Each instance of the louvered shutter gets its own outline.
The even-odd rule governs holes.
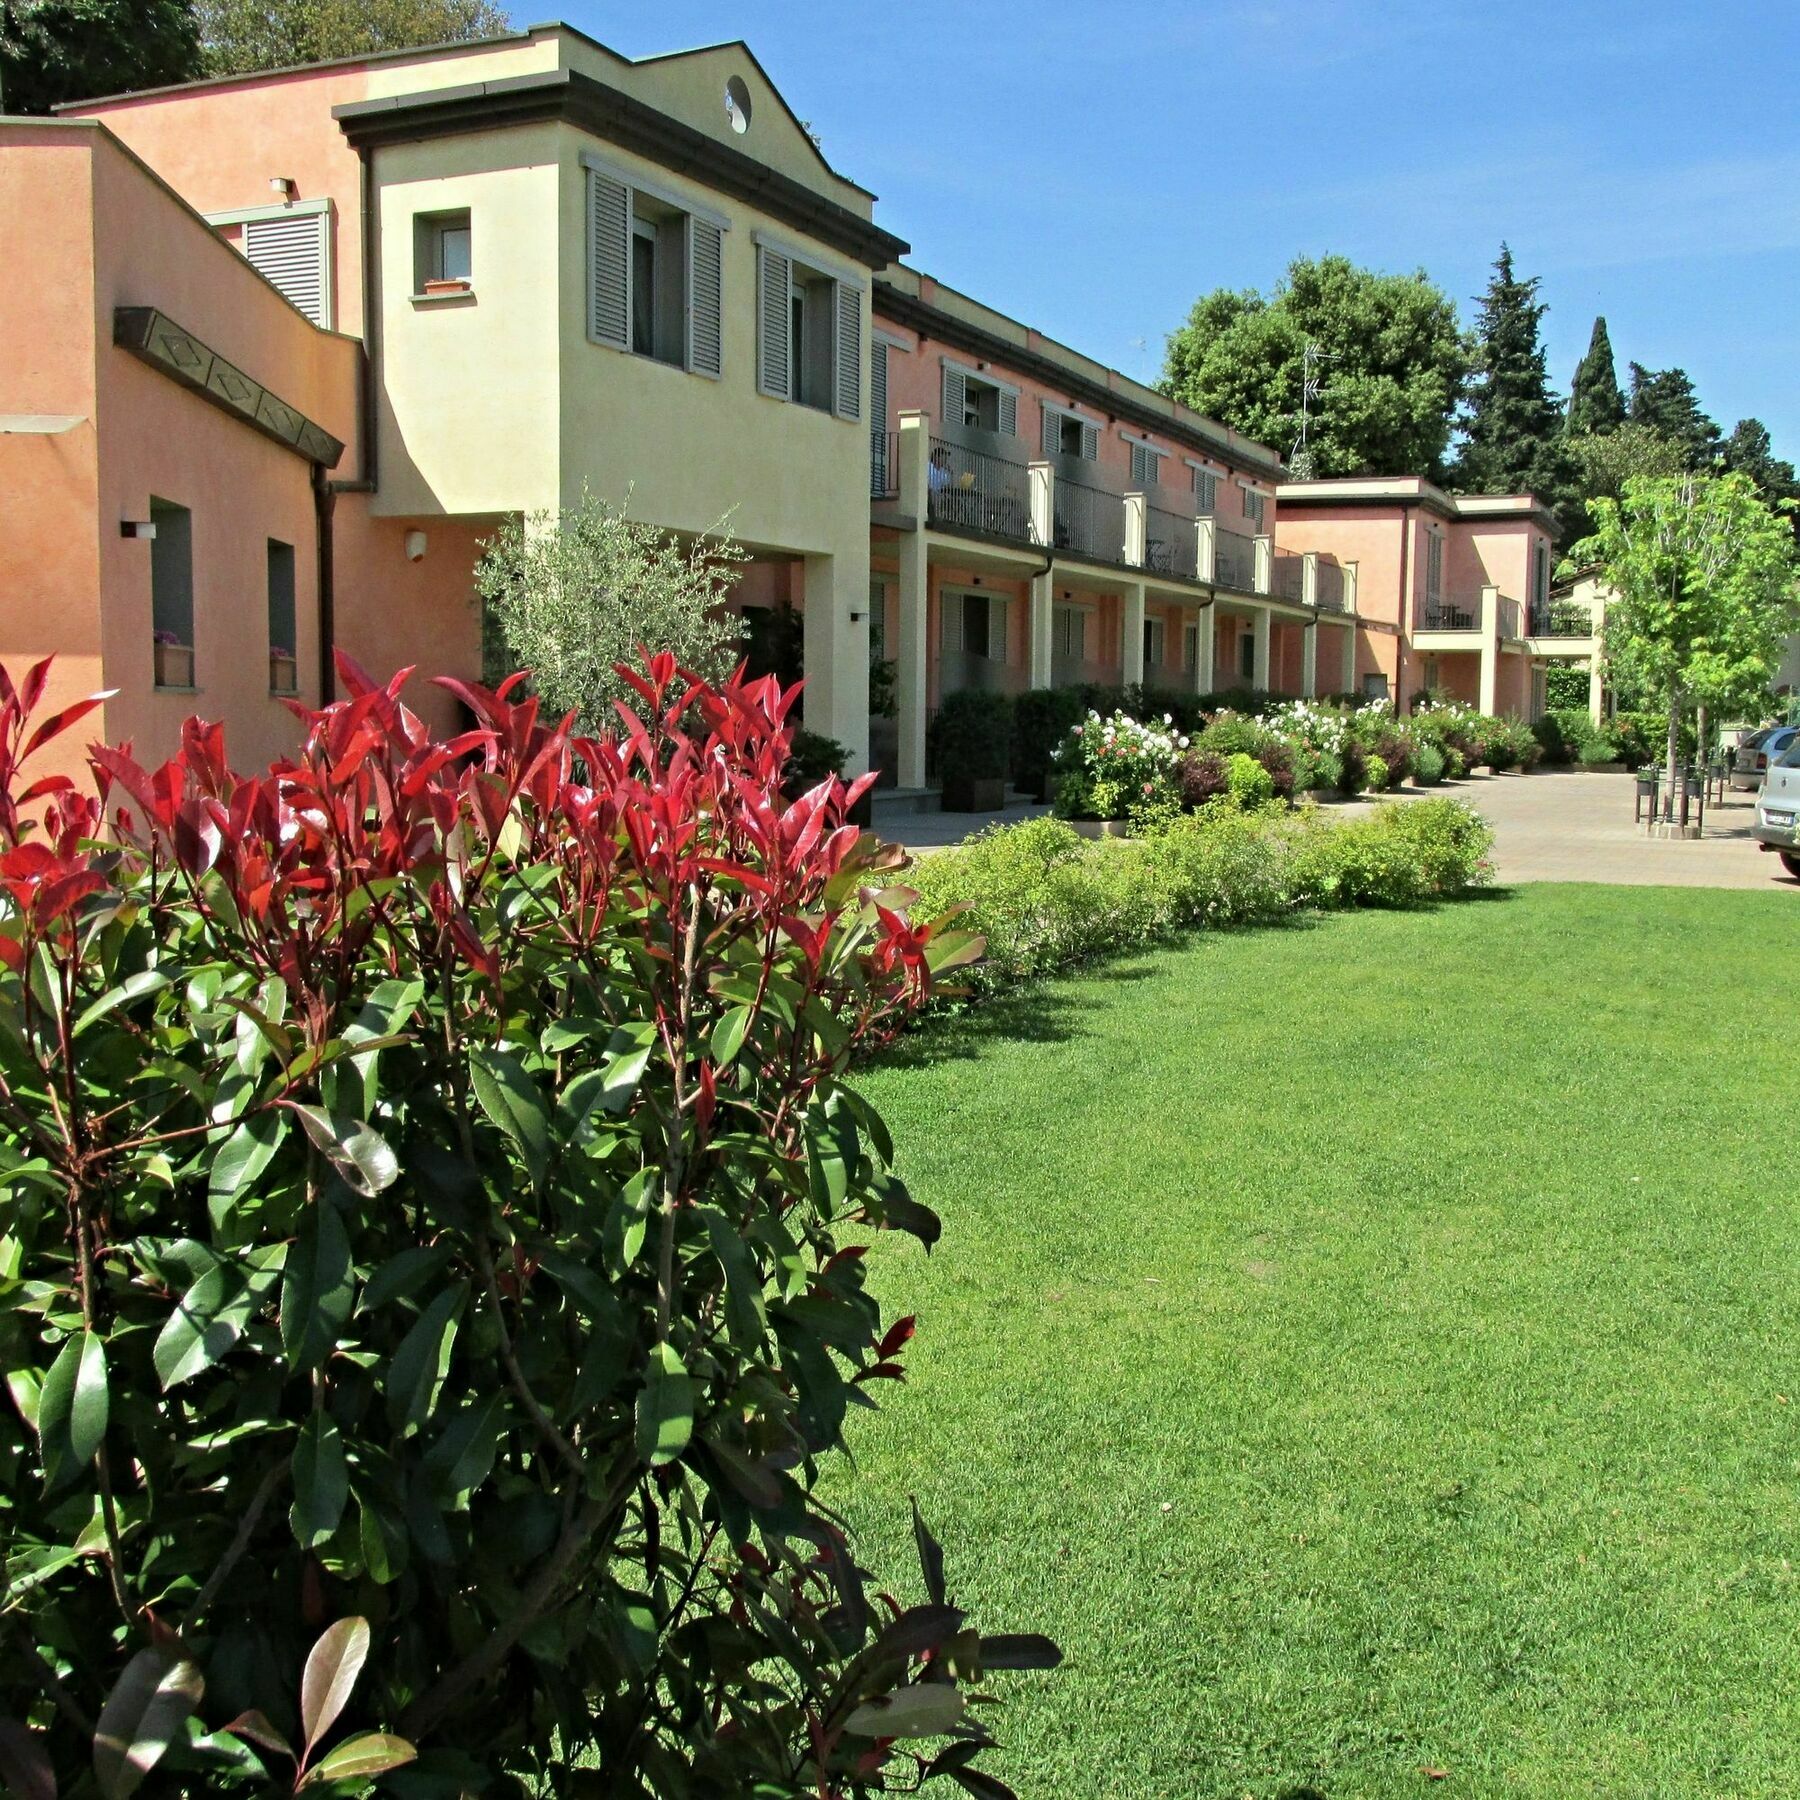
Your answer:
[[[687,319],[686,366],[689,371],[716,378],[722,374],[722,229],[716,222],[689,214],[686,219],[687,253]]]
[[[1131,447],[1131,472],[1133,483],[1144,489],[1154,488],[1159,484],[1160,457],[1154,449],[1146,445],[1133,443]]]
[[[765,245],[757,245],[758,275],[757,387],[761,393],[783,400],[791,398],[791,271],[789,258]]]
[[[242,234],[245,258],[300,311],[320,327],[327,325],[327,297],[325,289],[325,239],[326,215],[321,211],[246,221]]]
[[[631,199],[629,187],[596,169],[589,169],[589,334],[593,340],[623,350],[629,348]]]
[[[1004,663],[1007,658],[1007,626],[1008,604],[1004,598],[996,596],[988,598],[988,658],[994,662]]]
[[[1194,493],[1197,504],[1197,511],[1202,514],[1212,514],[1216,508],[1216,478],[1211,471],[1195,467],[1192,471]]]
[[[872,438],[884,439],[888,414],[888,368],[889,346],[884,341],[876,340],[871,345],[870,368],[870,422]]]
[[[1084,419],[1081,423],[1081,455],[1085,460],[1097,461],[1098,443],[1098,427]]]
[[[835,321],[833,410],[838,418],[854,421],[862,417],[861,379],[862,375],[862,341],[861,290],[853,284],[838,281],[833,284]]]
[[[1042,411],[1042,452],[1047,457],[1054,457],[1060,453],[1061,433],[1061,415],[1046,404]]]
[[[940,598],[940,640],[942,650],[948,654],[960,654],[963,640],[962,623],[964,596],[957,594],[942,594]]]
[[[1003,435],[1017,436],[1017,395],[1009,389],[1000,389],[998,396],[998,429]]]
[[[944,424],[959,427],[963,425],[966,400],[966,387],[964,370],[946,362],[942,367],[941,415]]]

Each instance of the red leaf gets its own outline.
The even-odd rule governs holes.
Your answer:
[[[21,761],[27,759],[45,744],[51,741],[118,693],[117,688],[97,693],[62,710],[42,722],[26,742],[20,757]]]

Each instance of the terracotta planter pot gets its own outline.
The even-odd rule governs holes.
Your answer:
[[[422,291],[426,296],[439,297],[472,294],[472,285],[470,281],[460,278],[430,278],[424,282]]]
[[[191,646],[157,643],[153,647],[154,673],[155,686],[165,688],[187,689],[194,687],[194,652]]]
[[[1005,804],[1006,784],[1004,777],[977,777],[955,774],[945,774],[942,784],[941,805],[945,812],[982,812],[1003,810]]]

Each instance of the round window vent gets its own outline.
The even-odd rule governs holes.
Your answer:
[[[734,132],[741,135],[748,131],[752,114],[752,103],[748,87],[741,77],[733,76],[726,81],[724,98],[726,112]]]

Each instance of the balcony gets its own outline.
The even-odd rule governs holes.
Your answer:
[[[1121,566],[1126,564],[1126,509],[1123,496],[1059,475],[1054,485],[1055,547],[1086,559]]]
[[[1023,544],[1031,542],[1028,469],[1024,464],[962,442],[936,436],[931,438],[927,474],[928,522],[936,528],[968,532]]]
[[[1305,597],[1305,557],[1294,551],[1276,548],[1273,553],[1273,568],[1272,591],[1278,597],[1299,604]]]
[[[892,502],[898,500],[898,433],[873,432],[871,437],[870,486],[870,498],[875,501]]]
[[[1316,564],[1313,604],[1318,611],[1339,614],[1346,610],[1344,567],[1335,561],[1321,556]]]
[[[1215,526],[1213,580],[1215,584],[1246,594],[1255,593],[1255,540],[1242,534]]]
[[[1452,600],[1428,594],[1419,602],[1415,617],[1415,630],[1431,632],[1449,632],[1477,634],[1481,631],[1481,602],[1479,598]]]
[[[1152,505],[1146,505],[1145,567],[1157,573],[1187,581],[1198,580],[1198,557],[1197,524],[1195,518]]]
[[[1588,638],[1595,635],[1592,614],[1588,603],[1571,600],[1548,600],[1535,603],[1530,609],[1529,636],[1536,637]]]

